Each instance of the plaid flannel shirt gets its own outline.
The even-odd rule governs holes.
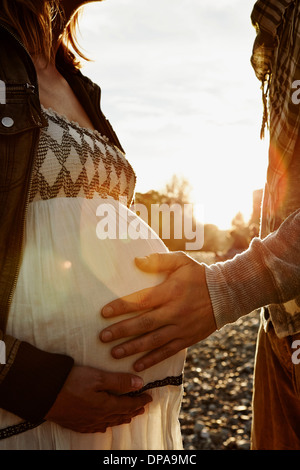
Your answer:
[[[280,338],[300,332],[300,255],[299,240],[300,218],[300,107],[300,59],[300,0],[259,0],[255,4],[250,18],[257,31],[251,61],[258,79],[262,82],[264,106],[263,126],[268,120],[270,131],[269,163],[262,208],[260,237],[253,240],[248,250],[231,260],[206,267],[206,278],[218,329],[263,305],[262,314],[263,327],[267,330],[271,320],[276,333]],[[294,101],[295,85],[298,90]]]
[[[258,0],[254,6],[251,17],[252,22],[257,32],[257,39],[254,45],[251,61],[257,77],[261,80],[265,107],[263,127],[265,125],[267,116],[267,94],[269,98],[269,117],[270,139],[268,181],[270,193],[274,196],[278,182],[285,172],[291,161],[299,131],[300,121],[299,104],[292,99],[297,82],[300,78],[300,0]]]

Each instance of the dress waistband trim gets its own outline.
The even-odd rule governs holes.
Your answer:
[[[164,378],[166,379],[158,380],[154,381],[147,384],[138,391],[130,392],[124,395],[130,396],[134,396],[139,395],[147,390],[160,387],[171,385],[178,386],[182,385],[183,381],[183,374],[177,376],[171,376]],[[24,421],[18,424],[10,426],[0,430],[0,440],[2,440],[35,428],[39,426],[45,422],[45,420],[40,420],[42,421],[36,423],[32,423],[29,421]]]
[[[166,379],[158,380],[154,381],[147,384],[145,386],[140,389],[136,391],[127,393],[126,395],[129,396],[134,396],[139,395],[147,390],[160,387],[171,385],[178,386],[182,385],[183,381],[183,374],[178,375],[180,376],[171,376],[164,378]]]
[[[13,436],[24,432],[35,428],[45,422],[45,420],[36,423],[32,423],[28,421],[24,421],[16,425],[13,425],[0,430],[0,440],[2,440]]]

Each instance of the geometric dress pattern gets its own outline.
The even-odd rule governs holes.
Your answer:
[[[38,150],[34,167],[30,198],[30,202],[40,200],[46,200],[58,197],[80,197],[91,199],[99,195],[103,197],[111,196],[115,199],[126,198],[128,208],[132,202],[136,180],[136,175],[122,152],[97,131],[82,127],[51,110],[43,108],[43,112],[48,124],[41,132]]]

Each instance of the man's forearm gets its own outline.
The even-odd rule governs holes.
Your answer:
[[[228,323],[232,323],[240,317],[249,313],[257,308],[273,303],[282,303],[294,299],[300,292],[300,209],[287,218],[277,231],[262,240],[257,238],[253,240],[248,250],[231,260],[206,267],[206,278],[218,329]]]

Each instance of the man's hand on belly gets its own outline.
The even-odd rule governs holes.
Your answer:
[[[121,344],[113,347],[111,352],[113,357],[118,359],[147,351],[147,354],[135,362],[134,369],[139,372],[152,366],[172,356],[178,352],[206,338],[216,330],[216,325],[208,289],[206,284],[205,267],[182,252],[175,252],[171,253],[157,253],[150,255],[144,259],[137,259],[137,264],[143,271],[152,272],[164,272],[168,274],[166,280],[157,286],[145,289],[113,301],[102,309],[102,315],[106,318],[113,318],[121,315],[135,312],[139,314],[129,319],[119,321],[103,330],[100,334],[100,340],[106,343],[134,336],[135,338],[128,340]]]
[[[144,406],[152,400],[151,396],[144,394],[135,397],[119,396],[123,394],[140,389],[144,385],[141,379],[131,374],[107,372],[90,367],[78,366],[74,366],[71,371],[55,402],[45,417],[45,419],[77,432],[84,433],[105,432],[108,427],[116,426],[121,424],[128,423],[136,416],[144,413]]]

